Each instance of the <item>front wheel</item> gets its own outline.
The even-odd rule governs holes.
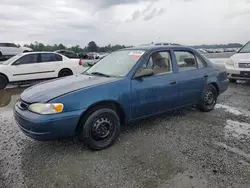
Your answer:
[[[6,88],[7,84],[8,86],[8,81],[5,76],[1,75],[0,76],[0,90]]]
[[[81,128],[79,134],[80,139],[84,141],[84,142],[90,149],[97,150],[101,150],[106,148],[112,145],[115,141],[119,135],[120,131],[120,119],[116,112],[114,110],[107,108],[100,108],[93,112],[87,116],[86,121],[84,120],[85,118],[82,119],[80,123]]]
[[[218,97],[217,91],[214,86],[210,85],[208,85],[205,89],[202,95],[201,100],[199,107],[200,110],[204,112],[208,112],[213,110],[216,104],[217,100],[217,95]]]

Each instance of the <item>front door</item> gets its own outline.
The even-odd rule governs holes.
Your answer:
[[[175,108],[179,99],[179,86],[177,81],[178,75],[173,72],[172,60],[169,51],[163,51],[159,52],[154,52],[146,63],[141,66],[141,69],[146,68],[151,68],[155,71],[153,76],[146,77],[139,79],[133,79],[131,82],[131,115],[132,119],[136,119],[142,117],[159,113]]]
[[[12,81],[17,81],[30,80],[39,79],[39,74],[40,70],[38,60],[38,54],[28,54],[23,56],[14,62],[10,67],[12,74]]]

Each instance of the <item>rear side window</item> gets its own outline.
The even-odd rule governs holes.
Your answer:
[[[49,62],[58,61],[62,61],[62,57],[61,56],[57,54],[48,53],[45,53],[41,54],[41,62]]]
[[[8,47],[18,47],[16,45],[12,43],[8,43],[7,46]]]
[[[30,55],[25,55],[15,62],[14,65],[25,64],[29,64],[38,63],[38,54],[28,54]]]
[[[180,72],[186,71],[193,70],[197,69],[197,65],[195,56],[190,52],[186,51],[176,51],[174,52],[176,59],[176,61],[178,65],[179,71]]]

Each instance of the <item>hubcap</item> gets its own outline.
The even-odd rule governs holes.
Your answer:
[[[204,101],[205,99],[205,104],[208,105],[208,106],[213,104],[214,102],[214,95],[212,91],[207,91],[209,92],[206,92],[205,97]]]
[[[105,116],[106,117],[101,117],[97,119],[94,123],[93,127],[92,128],[92,138],[97,141],[102,141],[108,139],[109,139],[113,132],[113,124],[109,118]]]

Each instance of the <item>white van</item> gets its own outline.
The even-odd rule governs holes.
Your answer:
[[[234,82],[237,80],[250,80],[250,40],[248,43],[244,45],[241,49],[227,60],[225,64],[229,80],[232,82]]]

